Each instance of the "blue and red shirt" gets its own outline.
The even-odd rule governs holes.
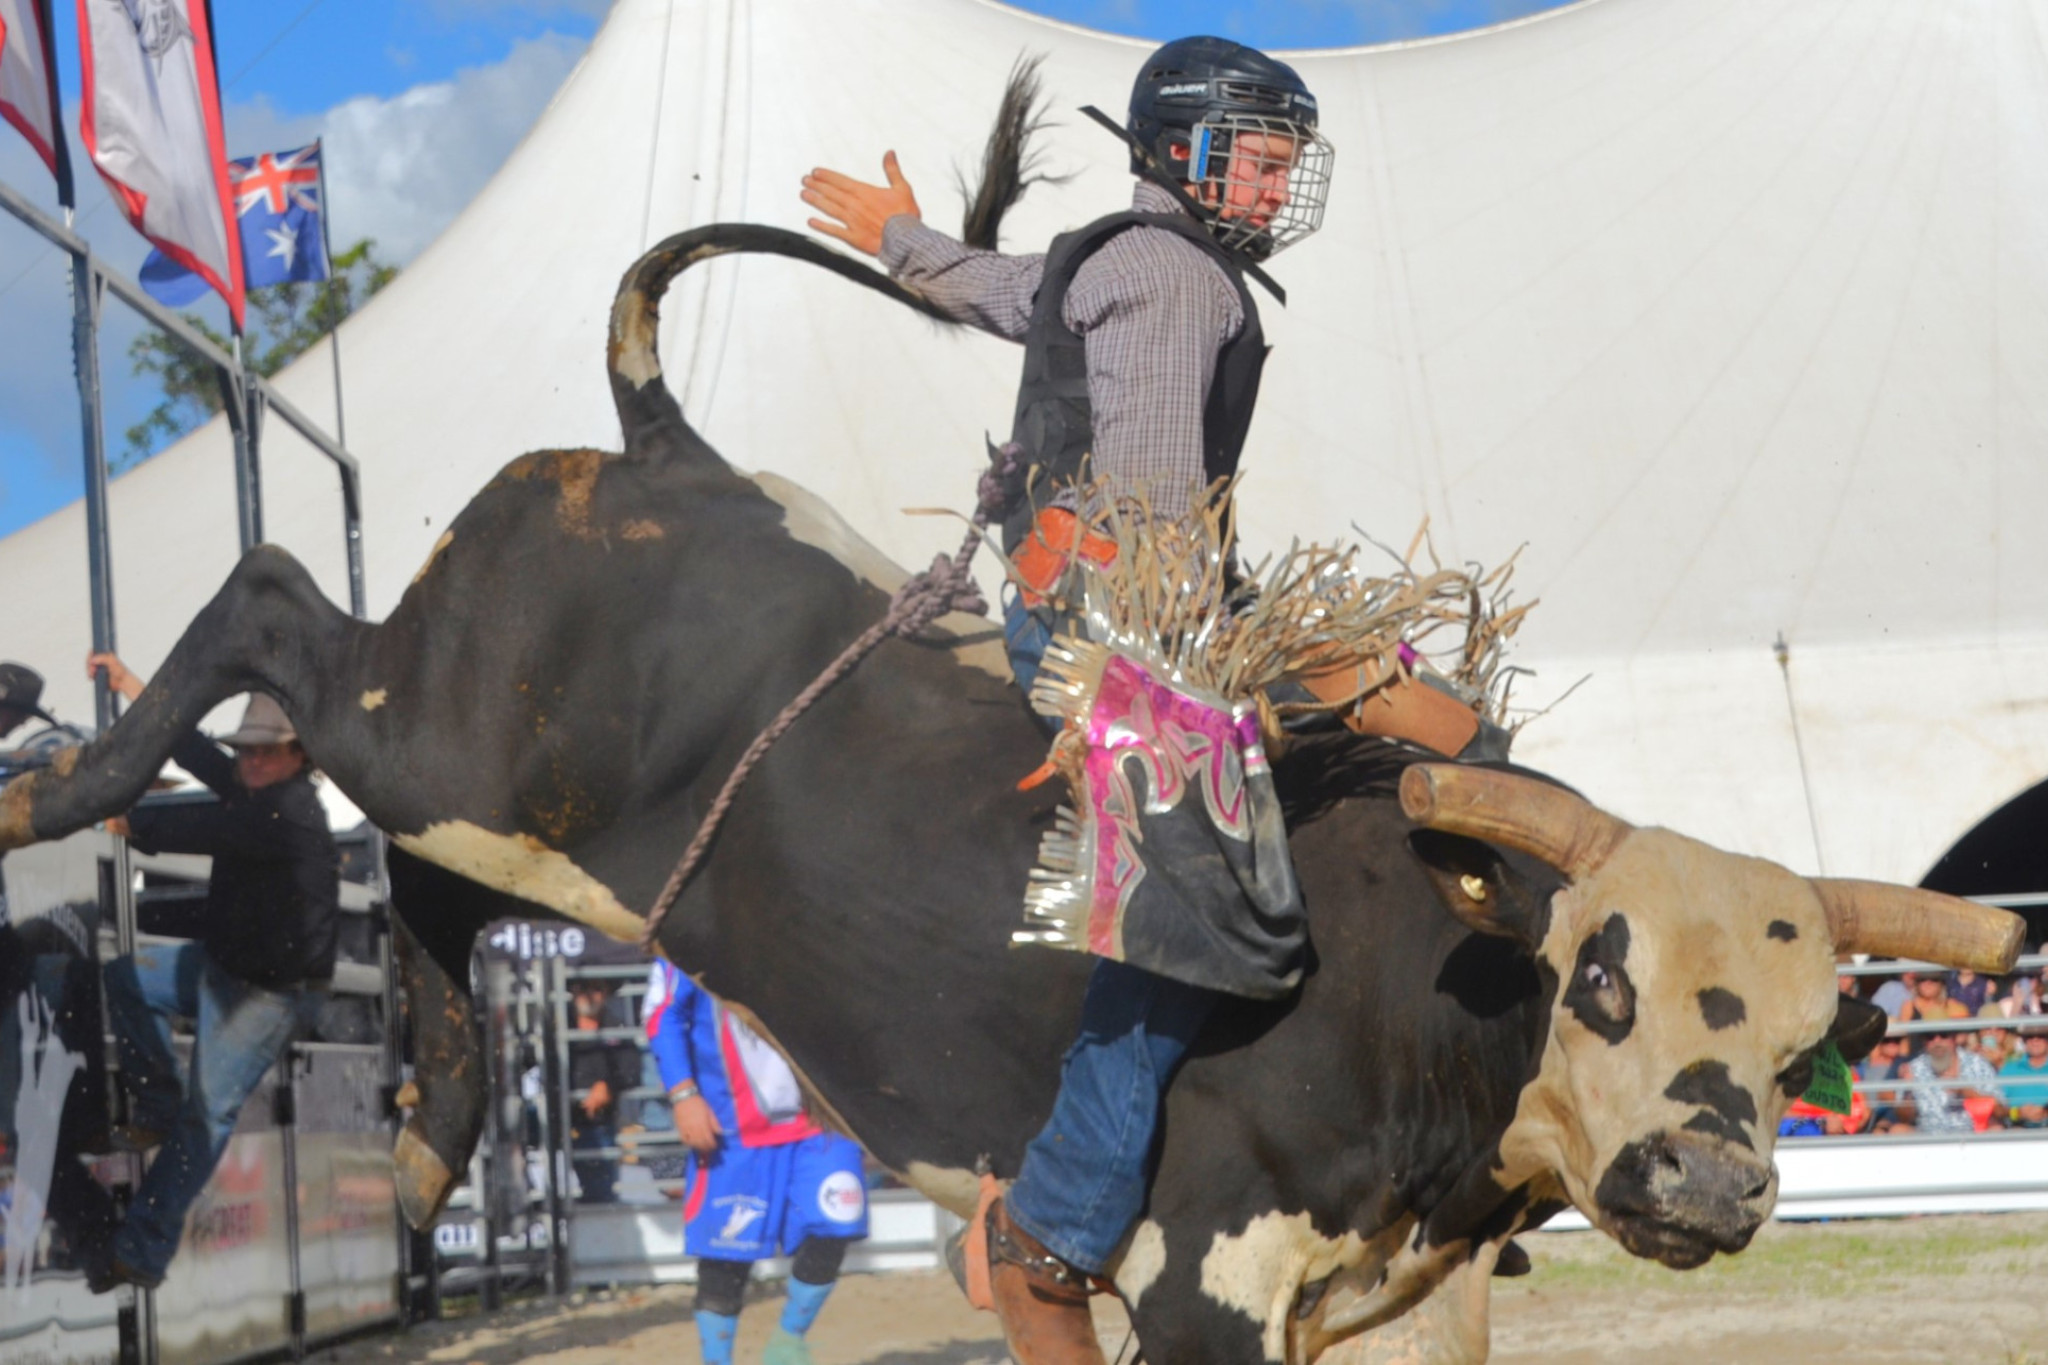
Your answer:
[[[701,987],[667,961],[654,962],[642,1011],[647,1038],[666,1091],[685,1081],[694,1081],[727,1135],[748,1148],[777,1146],[800,1141],[824,1131],[804,1111],[800,1088],[787,1063],[769,1044]]]

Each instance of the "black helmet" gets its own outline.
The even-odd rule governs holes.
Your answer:
[[[1182,184],[1203,204],[1205,221],[1223,243],[1259,260],[1317,230],[1327,196],[1332,149],[1317,131],[1319,106],[1293,67],[1246,46],[1218,37],[1198,36],[1171,41],[1146,59],[1134,84],[1126,128],[1166,174]],[[1230,208],[1229,189],[1234,180],[1241,188],[1240,198],[1254,197],[1259,179],[1285,187],[1283,202],[1259,209]],[[1133,153],[1132,172],[1146,174],[1144,159]],[[1255,144],[1241,145],[1244,134],[1259,135]]]

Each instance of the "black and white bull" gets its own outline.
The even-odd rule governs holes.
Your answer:
[[[1682,1267],[1743,1247],[1772,1206],[1775,1125],[1825,1038],[1860,1053],[1882,1020],[1834,991],[1837,952],[1894,948],[1996,970],[2016,948],[2017,920],[1941,898],[1822,884],[1658,830],[1631,831],[1557,787],[1524,775],[1414,763],[1415,753],[1348,736],[1304,739],[1277,767],[1314,934],[1312,971],[1293,998],[1219,1008],[1171,1092],[1153,1198],[1114,1275],[1150,1361],[1483,1359],[1487,1278],[1507,1237],[1569,1201],[1637,1254]],[[349,619],[281,549],[254,549],[186,632],[133,709],[107,735],[0,794],[0,849],[55,836],[124,809],[140,795],[180,734],[231,693],[260,688],[282,701],[319,766],[389,835],[421,1096],[395,1150],[404,1208],[417,1225],[433,1218],[479,1134],[485,1084],[473,1049],[466,963],[475,930],[493,917],[548,913],[630,937],[719,784],[756,731],[882,609],[900,575],[799,489],[736,472],[687,426],[660,377],[654,306],[676,271],[724,250],[768,249],[808,259],[915,306],[917,300],[822,247],[763,229],[707,228],[664,242],[629,272],[614,309],[609,357],[625,452],[549,451],[516,459],[461,512],[386,622]],[[660,935],[665,954],[759,1023],[795,1063],[820,1106],[886,1165],[954,1211],[973,1208],[979,1162],[1008,1177],[1049,1109],[1091,963],[1077,954],[1009,946],[1027,873],[1057,797],[1015,788],[1045,752],[986,621],[950,616],[921,640],[888,642],[800,722],[754,774]]]

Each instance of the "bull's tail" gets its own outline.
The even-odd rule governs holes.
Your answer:
[[[919,295],[853,258],[801,234],[758,224],[711,224],[670,237],[645,254],[625,275],[614,302],[608,348],[609,375],[629,455],[710,455],[709,448],[689,426],[664,382],[657,352],[658,303],[676,276],[698,262],[729,253],[775,254],[806,261],[880,293],[938,321],[952,322]],[[1038,71],[1041,58],[1026,57],[1014,65],[983,155],[980,183],[968,194],[962,241],[993,250],[1003,216],[1033,183],[1058,180],[1039,171],[1029,143],[1044,121]]]
[[[656,349],[660,300],[675,277],[688,268],[717,256],[736,253],[774,254],[808,262],[877,292],[933,319],[951,321],[921,296],[849,256],[795,232],[762,225],[721,223],[695,228],[668,238],[643,255],[623,278],[612,310],[608,352],[610,378],[628,456],[657,457],[706,452],[708,448],[690,427],[664,381]]]
[[[1030,142],[1047,125],[1040,76],[1043,55],[1019,57],[1014,63],[983,153],[979,184],[970,188],[963,182],[960,187],[966,206],[960,239],[968,246],[986,250],[998,250],[1001,223],[1005,215],[1034,183],[1060,184],[1070,177],[1047,174]]]

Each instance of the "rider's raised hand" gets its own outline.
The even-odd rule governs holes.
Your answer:
[[[880,252],[883,228],[889,219],[902,213],[922,219],[911,187],[901,172],[895,152],[889,150],[882,161],[886,184],[872,185],[823,167],[804,177],[801,199],[824,216],[809,218],[809,227],[843,241],[866,254],[875,255]]]

